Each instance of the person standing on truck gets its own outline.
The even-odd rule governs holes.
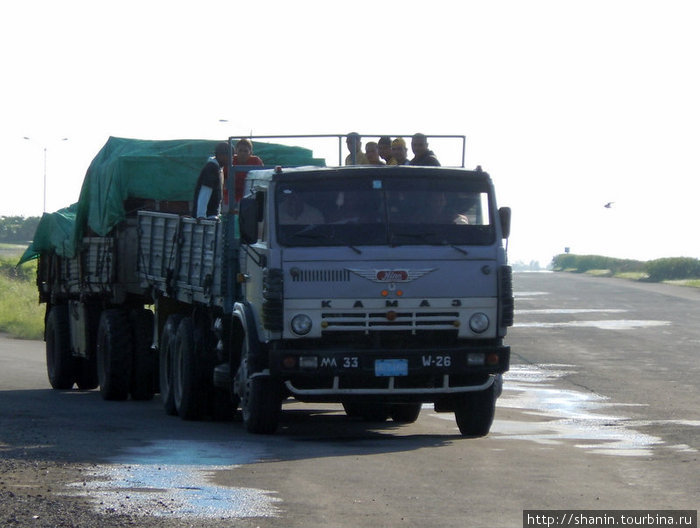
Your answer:
[[[371,141],[366,144],[365,151],[366,157],[369,165],[384,165],[384,162],[381,160],[379,152],[378,145],[376,142]]]
[[[209,158],[207,162],[201,171],[196,184],[194,194],[193,217],[198,218],[206,218],[215,219],[220,213],[223,191],[223,167],[229,164],[230,160],[230,147],[228,142],[222,142],[217,144],[214,157]]]
[[[242,138],[236,143],[235,152],[232,165],[249,165],[262,166],[264,165],[262,159],[257,156],[253,155],[253,146],[251,141],[246,138]],[[235,174],[235,201],[237,205],[240,202],[244,193],[244,185],[247,171],[237,171]]]
[[[365,165],[369,163],[365,155],[362,151],[362,145],[361,136],[355,132],[351,132],[346,137],[346,144],[350,153],[345,159],[345,165]],[[353,158],[353,151],[354,153],[354,161]]]
[[[404,138],[398,137],[392,141],[391,146],[392,157],[395,162],[393,165],[408,165],[409,162],[407,158],[407,149],[406,144]]]
[[[388,136],[381,136],[378,141],[378,146],[380,158],[384,160],[386,165],[395,165],[396,163],[392,156],[391,147],[391,138]]]
[[[414,154],[414,158],[410,161],[410,165],[419,166],[441,166],[433,151],[429,150],[428,145],[427,138],[424,134],[416,133],[412,138],[411,144],[412,150]]]

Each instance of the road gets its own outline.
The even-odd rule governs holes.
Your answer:
[[[426,405],[415,425],[369,424],[348,420],[338,406],[286,403],[280,433],[269,438],[246,434],[240,421],[224,423],[187,422],[165,415],[157,398],[150,402],[102,402],[98,392],[51,391],[46,378],[43,343],[0,339],[0,526],[58,526],[62,526],[361,527],[521,527],[523,509],[697,509],[700,504],[700,360],[700,290],[567,274],[519,273],[515,274],[516,324],[508,336],[514,355],[490,435],[479,439],[460,438],[452,415],[439,415]]]

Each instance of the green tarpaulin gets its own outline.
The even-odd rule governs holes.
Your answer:
[[[78,249],[79,243],[88,229],[100,236],[105,236],[120,222],[125,218],[124,201],[129,198],[139,198],[163,201],[191,201],[199,172],[209,157],[213,155],[217,141],[207,140],[144,140],[110,137],[91,163],[86,173],[78,202],[54,213],[44,214],[37,228],[33,242],[21,258],[19,264],[35,258],[43,251],[54,251],[61,256],[74,257]],[[266,166],[275,165],[288,166],[323,165],[323,160],[314,159],[311,151],[307,149],[267,143],[254,142],[254,154],[262,158]]]

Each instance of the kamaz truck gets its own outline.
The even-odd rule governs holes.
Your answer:
[[[513,321],[512,279],[504,245],[510,230],[510,209],[498,208],[492,180],[486,172],[458,167],[370,166],[324,167],[311,156],[292,165],[287,151],[263,154],[267,167],[228,167],[229,174],[245,172],[245,195],[236,209],[216,220],[190,218],[176,193],[164,197],[132,173],[145,163],[157,169],[162,142],[149,142],[148,161],[129,151],[115,157],[127,189],[111,202],[123,206],[105,226],[89,222],[90,213],[77,208],[72,238],[62,244],[35,244],[24,258],[39,255],[38,280],[41,301],[47,302],[46,329],[47,368],[53,388],[99,389],[106,400],[149,399],[159,392],[166,412],[187,419],[230,417],[239,408],[247,431],[269,435],[277,430],[285,400],[338,403],[353,419],[413,423],[427,402],[438,412],[453,412],[460,432],[467,437],[488,434],[502,386],[502,374],[509,369],[510,349],[503,341]],[[105,186],[103,170],[88,171],[91,187]],[[192,193],[196,170],[189,177],[187,192]],[[157,181],[173,175],[157,171]]]

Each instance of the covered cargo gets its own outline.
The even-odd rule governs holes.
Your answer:
[[[168,212],[188,213],[196,181],[202,167],[213,153],[218,140],[144,140],[110,137],[91,163],[86,173],[78,202],[54,213],[45,213],[38,226],[32,243],[20,260],[20,264],[37,257],[41,252],[52,251],[63,257],[74,257],[84,236],[89,235],[105,236],[134,209],[148,208]],[[315,159],[311,151],[307,149],[276,144],[254,142],[254,152],[268,165],[324,165],[323,160]]]

